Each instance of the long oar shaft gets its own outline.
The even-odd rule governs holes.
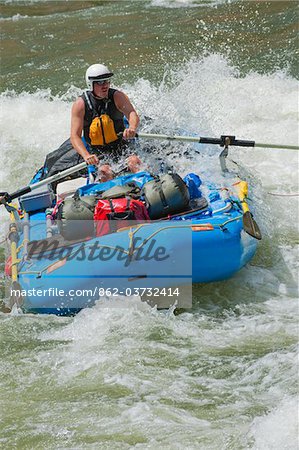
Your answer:
[[[30,185],[31,189],[32,190],[46,184],[49,184],[63,178],[76,172],[86,167],[88,165],[84,162],[82,162],[82,163],[64,170],[64,171],[58,173],[38,182],[34,184]]]
[[[280,149],[295,150],[299,150],[299,146],[287,145],[273,144],[259,143],[255,143],[255,147],[262,148]]]
[[[176,140],[186,142],[206,143],[215,144],[219,144],[219,146],[222,142],[221,139],[217,138],[207,138],[192,136],[170,135],[159,134],[143,133],[138,133],[138,137],[149,139],[158,139],[171,141]]]
[[[239,140],[232,136],[221,136],[221,138],[214,138],[195,136],[168,135],[160,134],[142,133],[138,133],[138,137],[149,139],[158,139],[171,141],[194,142],[202,144],[211,144],[223,146],[227,144],[231,146],[250,147],[269,148],[278,149],[299,150],[299,146],[286,145],[282,144],[272,144],[256,143],[255,141],[243,140]]]
[[[8,194],[8,197],[9,201],[10,201],[34,190],[46,184],[50,184],[51,183],[59,180],[86,167],[86,163],[82,161],[82,163],[67,169],[52,176],[33,184],[27,186],[18,190],[11,194]]]

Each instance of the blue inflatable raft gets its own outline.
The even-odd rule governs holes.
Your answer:
[[[11,207],[10,246],[11,255],[7,263],[6,273],[10,276],[10,307],[15,304],[26,312],[63,314],[72,314],[92,305],[101,297],[110,299],[137,296],[160,308],[167,308],[173,305],[180,307],[192,307],[191,283],[208,283],[230,278],[250,261],[256,250],[258,237],[246,229],[247,221],[253,220],[247,204],[247,183],[239,180],[229,186],[217,186],[211,183],[202,183],[196,174],[188,174],[184,179],[189,191],[190,205],[187,210],[172,214],[157,220],[122,223],[122,227],[113,233],[67,241],[61,235],[54,221],[49,216],[49,202],[53,207],[56,201],[49,193],[48,188],[37,194],[33,192],[20,198],[21,212]],[[89,183],[76,188],[82,197],[94,195],[116,185],[122,185],[133,181],[141,187],[152,177],[149,173],[142,172],[137,174],[120,176],[107,183]]]

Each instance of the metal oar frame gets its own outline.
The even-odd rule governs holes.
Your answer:
[[[157,139],[169,141],[174,141],[191,142],[203,144],[207,144],[218,145],[224,148],[220,155],[220,162],[222,170],[225,172],[227,171],[225,159],[228,155],[228,148],[229,146],[262,148],[269,149],[294,150],[299,151],[299,146],[282,144],[258,143],[254,141],[248,140],[241,140],[232,135],[221,135],[220,138],[214,138],[195,136],[171,135],[156,134],[146,133],[138,133],[137,137],[148,139]]]

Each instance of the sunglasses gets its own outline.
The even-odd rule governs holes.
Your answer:
[[[106,79],[97,81],[94,82],[100,86],[104,85],[105,84],[110,84],[110,79]]]

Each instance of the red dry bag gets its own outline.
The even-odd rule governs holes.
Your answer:
[[[114,232],[118,229],[128,226],[128,221],[140,221],[142,222],[150,220],[149,216],[145,207],[141,201],[129,198],[118,198],[116,199],[107,199],[99,200],[95,209],[94,216],[96,232],[96,236],[100,236]]]

